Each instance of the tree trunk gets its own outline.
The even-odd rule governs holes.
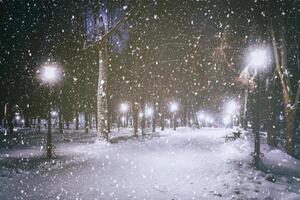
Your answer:
[[[87,134],[89,131],[89,119],[88,114],[86,111],[84,115],[85,121],[85,133]]]
[[[256,168],[256,169],[260,169],[261,165],[261,162],[260,155],[261,157],[260,150],[260,108],[260,84],[259,74],[257,74],[256,81],[257,86],[253,92],[252,96],[251,94],[252,102],[252,128],[254,135],[254,146],[253,163]]]
[[[275,33],[273,29],[271,29],[273,47],[276,66],[276,69],[281,83],[282,89],[282,99],[284,106],[285,123],[285,127],[286,145],[285,143],[287,153],[292,156],[295,156],[295,117],[296,113],[294,107],[292,107],[291,98],[291,96],[289,92],[290,84],[289,77],[288,77],[284,75],[285,71],[287,68],[287,53],[286,42],[284,33],[286,32],[284,28],[283,27],[281,43],[281,47],[278,51],[278,47],[275,36]]]
[[[138,137],[138,109],[136,105],[134,103],[133,108],[133,121],[134,135],[136,137]]]
[[[248,122],[248,102],[249,90],[248,88],[244,90],[243,108],[242,110],[241,119],[241,124],[243,129],[246,130],[247,130]]]
[[[184,101],[184,105],[183,116],[183,126],[185,126],[186,127],[189,122],[187,122],[187,121],[189,117],[188,118],[188,113],[187,108],[186,101]]]
[[[39,116],[37,120],[38,133],[42,132],[41,131],[41,120]]]
[[[275,147],[277,146],[276,127],[276,114],[274,110],[273,108],[273,110],[269,110],[270,113],[267,120],[268,120],[267,125],[267,141],[268,145],[273,146],[271,147]],[[270,105],[269,107],[271,107]]]
[[[99,74],[98,81],[97,102],[97,109],[98,131],[102,136],[104,138],[108,141],[108,114],[107,93],[106,91],[107,87],[107,69],[106,65],[107,49],[107,42],[104,41],[102,45],[99,50]]]
[[[65,133],[63,131],[63,120],[61,112],[61,108],[60,107],[58,115],[59,119],[59,130],[60,134],[61,134]]]
[[[79,114],[77,110],[75,114],[76,115],[75,118],[75,129],[78,130],[79,130]]]
[[[24,117],[25,119],[24,118],[25,122],[25,128],[30,128],[30,118],[27,113]]]
[[[286,150],[289,155],[294,156],[295,156],[295,114],[296,114],[294,109],[290,108],[289,108],[285,106],[285,126],[286,144]]]
[[[191,117],[190,114],[191,114],[189,110],[187,113],[187,123],[190,128],[192,125],[191,121]]]
[[[286,128],[285,126],[286,144],[286,152],[290,155],[295,157],[295,112],[291,106],[292,105],[291,100],[291,96],[289,92],[290,84],[289,77],[284,78],[286,88],[283,88],[283,98],[284,108],[285,118],[285,122]],[[286,43],[284,35],[283,38],[281,46],[281,62],[283,69],[287,69],[288,62],[287,57],[287,48]],[[284,76],[284,73],[281,75]]]
[[[90,115],[90,117],[88,119],[89,128],[91,131],[93,127],[92,124],[92,115]]]
[[[145,121],[146,123],[145,116],[145,103],[144,94],[142,94],[141,103],[141,110],[142,114],[141,125],[142,136],[145,136],[145,129],[144,131],[145,127]]]
[[[136,105],[132,106],[134,107],[133,114],[133,124],[134,132],[134,136],[138,137],[138,110]]]
[[[53,149],[52,148],[52,135],[51,124],[52,126],[51,119],[51,106],[52,104],[50,100],[49,100],[48,109],[47,117],[48,119],[48,123],[47,140],[46,148],[47,154],[47,158],[50,159],[52,158]],[[49,92],[49,96],[50,98],[49,99],[51,99],[51,91]]]
[[[69,120],[67,120],[65,121],[66,125],[66,128],[69,129]]]
[[[155,99],[153,99],[153,109],[152,124],[152,132],[155,132],[156,130],[155,131],[156,127],[156,118],[157,112]]]
[[[98,132],[98,117],[97,112],[95,112],[95,117],[96,129]]]
[[[277,115],[276,108],[276,104],[275,100],[278,100],[276,99],[274,94],[275,92],[275,84],[276,83],[272,82],[267,87],[267,94],[268,92],[267,99],[267,106],[266,104],[267,110],[266,114],[267,116],[266,122],[267,134],[267,142],[269,146],[276,147],[277,145],[277,138],[276,133],[277,135],[276,123],[277,125],[276,118],[276,113]]]
[[[7,103],[5,103],[4,108],[4,119],[3,126],[6,130],[7,126],[7,111],[8,107],[7,109]]]
[[[173,125],[173,130],[176,131],[176,125],[177,127],[176,118],[176,113],[175,111],[172,115]]]
[[[162,85],[161,88],[159,98],[159,107],[160,123],[161,131],[164,131],[165,125],[165,120],[164,105],[164,99]]]
[[[131,103],[132,109],[133,125],[133,135],[136,137],[138,137],[138,108],[137,104],[138,105],[135,101],[135,98],[134,91],[133,87],[131,87]]]
[[[112,119],[111,104],[108,100],[107,103],[107,133],[108,135],[111,131]],[[106,92],[108,92],[108,88],[107,90],[106,88]],[[108,93],[106,94],[109,95]]]
[[[13,118],[14,118],[13,107],[11,103],[9,103],[8,106],[8,113],[9,117],[8,118],[9,132],[11,135],[13,132],[14,127]]]

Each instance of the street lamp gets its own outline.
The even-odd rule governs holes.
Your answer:
[[[208,124],[212,125],[212,124],[214,121],[215,120],[211,117],[207,115],[206,115],[204,119],[205,121],[206,126],[207,128]]]
[[[144,116],[143,112],[139,112],[138,116],[141,118]]]
[[[20,117],[20,116],[21,115],[16,115],[15,118],[18,122],[21,118]]]
[[[51,113],[53,117],[56,117],[58,115],[57,111],[52,111]]]
[[[259,94],[260,82],[258,70],[265,68],[267,65],[267,51],[263,49],[255,49],[250,53],[249,60],[249,66],[253,71],[254,69],[254,76],[256,73],[256,87],[254,91],[255,104],[254,107],[253,127],[253,131],[255,135],[255,139],[254,140],[255,145],[253,156],[253,161],[256,168],[259,169],[261,164],[261,160],[260,159],[261,155],[260,150],[260,135],[259,130],[260,126],[259,121],[259,113],[260,99]]]
[[[124,124],[125,121],[125,119],[124,115],[121,119],[121,120]]]
[[[172,113],[173,127],[175,131],[176,129],[176,118],[175,120],[177,109],[178,111],[178,104],[176,102],[172,102],[170,105],[170,110]]]
[[[50,85],[54,84],[59,81],[62,77],[61,76],[61,71],[57,64],[55,63],[53,64],[46,64],[42,66],[40,70],[38,70],[38,73],[40,73],[40,77],[42,80],[44,82]]]
[[[128,111],[128,104],[126,103],[121,103],[120,106],[120,110],[123,114],[124,113]]]
[[[250,54],[250,67],[254,67],[257,71],[258,68],[264,68],[266,67],[267,57],[267,51],[263,49],[257,49],[253,50]]]
[[[226,107],[226,113],[231,114],[235,113],[235,112],[237,108],[237,103],[235,101],[231,100],[232,101],[227,102]]]
[[[125,119],[125,115],[127,112],[129,108],[128,104],[126,103],[121,103],[120,106],[120,111],[122,114],[122,119],[121,117],[122,121],[122,124],[124,128],[126,123],[126,121],[128,117],[126,115],[126,120]]]
[[[57,66],[59,65],[55,63],[47,63],[41,67],[41,69],[37,71],[39,75],[41,80],[48,85],[49,89],[48,98],[49,99],[48,106],[48,125],[47,138],[47,142],[46,146],[47,156],[49,159],[52,158],[53,154],[52,134],[51,127],[51,117],[52,111],[51,113],[52,99],[52,86],[59,81],[62,77],[61,69]]]
[[[200,120],[203,120],[205,118],[205,114],[201,112],[198,117],[199,117]]]
[[[152,107],[146,107],[145,112],[145,116],[151,118],[153,115],[154,111]]]

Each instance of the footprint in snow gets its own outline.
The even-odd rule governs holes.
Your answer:
[[[166,186],[163,185],[161,186],[157,184],[155,184],[154,187],[155,190],[162,192],[167,192],[168,191]]]

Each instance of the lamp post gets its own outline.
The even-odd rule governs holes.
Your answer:
[[[258,70],[266,66],[267,56],[267,54],[265,50],[261,49],[256,49],[251,52],[250,53],[250,65],[249,65],[252,70],[254,70],[254,75],[256,75],[256,87],[254,91],[254,108],[253,127],[253,133],[255,134],[254,145],[253,162],[255,167],[258,169],[261,167],[261,163],[260,142],[260,135],[259,131],[260,127],[260,118],[259,114],[260,98],[259,92],[260,86],[260,82]]]
[[[236,101],[232,100],[226,103],[226,107],[225,110],[226,114],[230,116],[230,119],[232,123],[232,129],[234,126],[234,116],[237,110],[238,106]]]
[[[41,80],[45,83],[46,83],[49,88],[48,99],[48,122],[47,141],[46,148],[47,154],[47,158],[51,159],[53,156],[53,149],[52,138],[51,121],[51,117],[52,111],[51,113],[52,101],[52,89],[53,85],[59,81],[61,77],[62,74],[61,71],[56,63],[53,64],[49,63],[44,64],[38,72],[40,75]]]
[[[170,110],[172,113],[173,126],[174,132],[176,129],[176,113],[178,109],[178,104],[176,102],[172,102],[170,105]]]
[[[202,112],[199,112],[197,116],[198,120],[199,122],[200,120],[200,126],[203,127],[204,125],[205,113],[201,111]]]
[[[227,115],[225,117],[224,115],[223,122],[224,124],[226,128],[227,128],[230,123],[230,117],[231,116]]]

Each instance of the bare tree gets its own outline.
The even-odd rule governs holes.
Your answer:
[[[108,139],[108,115],[107,94],[106,90],[107,88],[107,68],[106,64],[107,60],[105,59],[107,55],[106,41],[103,41],[101,47],[99,47],[99,71],[97,99],[97,111],[98,119],[97,117],[98,123],[98,130],[102,135],[105,139]]]
[[[298,86],[296,94],[292,94],[290,77],[287,72],[288,72],[287,51],[287,46],[286,41],[283,30],[283,35],[279,43],[275,35],[274,29],[272,27],[271,32],[272,42],[274,53],[277,74],[278,74],[282,89],[282,99],[284,107],[285,124],[286,146],[286,150],[288,154],[294,156],[295,154],[295,127],[296,115],[297,105],[299,101],[300,91],[300,81],[298,82]]]

